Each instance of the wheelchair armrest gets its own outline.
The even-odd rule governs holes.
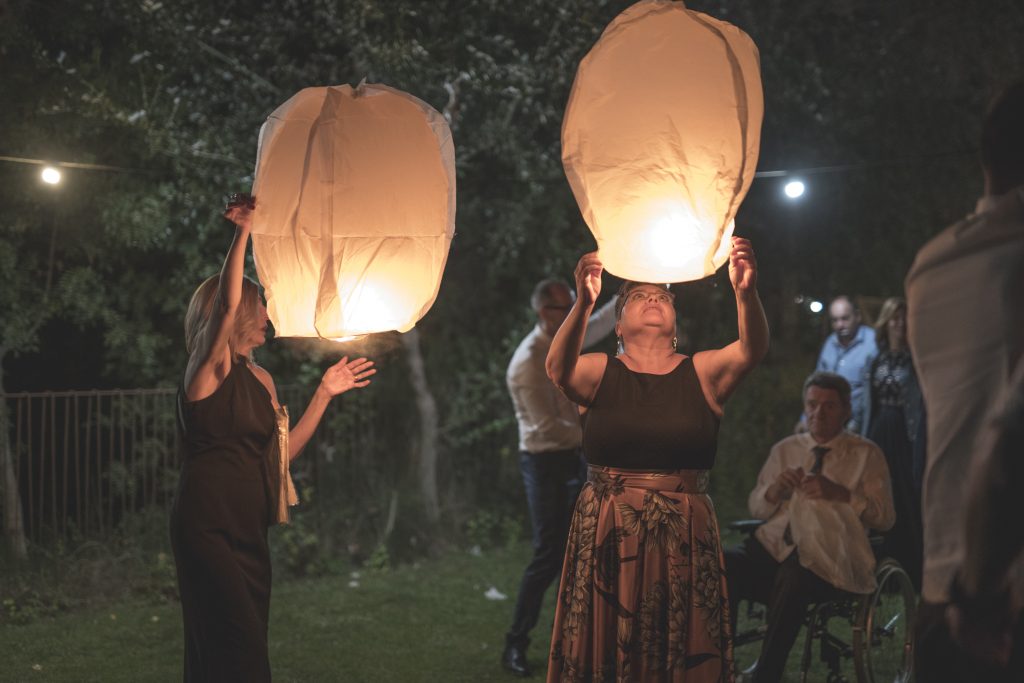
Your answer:
[[[728,524],[728,528],[748,534],[753,534],[755,530],[765,523],[765,520],[755,519],[747,519],[743,520],[737,520]]]

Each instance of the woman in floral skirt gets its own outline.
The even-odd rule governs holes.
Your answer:
[[[686,356],[676,351],[676,318],[672,295],[664,285],[626,282],[620,291],[617,331],[621,343],[619,355],[579,354],[587,320],[600,292],[602,265],[596,253],[584,254],[576,269],[577,301],[553,342],[547,360],[548,376],[581,408],[589,479],[577,501],[564,563],[548,670],[548,683],[591,681],[705,683],[734,680],[725,576],[717,522],[707,490],[723,405],[745,375],[765,356],[770,335],[756,288],[756,263],[750,241],[733,237],[728,270],[737,300],[739,339],[726,347]]]

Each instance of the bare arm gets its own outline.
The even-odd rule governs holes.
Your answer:
[[[723,405],[736,388],[743,377],[759,363],[767,353],[770,335],[765,314],[756,289],[757,268],[754,253],[749,241],[742,238],[734,237],[730,259],[729,272],[736,296],[738,320],[738,340],[721,349],[704,351],[694,354],[694,366],[711,407],[720,412]]]
[[[350,361],[344,356],[340,361],[327,370],[298,423],[289,431],[289,460],[296,458],[302,451],[311,438],[332,398],[351,389],[366,387],[370,382],[369,377],[376,373],[372,362],[363,357]]]
[[[603,373],[607,358],[604,354],[587,354],[581,358],[580,353],[586,333],[587,323],[600,292],[602,267],[595,251],[582,256],[575,270],[577,289],[577,299],[565,320],[555,335],[546,360],[547,375],[569,399],[581,405],[590,405]]]
[[[517,413],[517,417],[535,429],[537,433],[555,438],[559,435],[564,435],[568,439],[579,430],[578,414],[570,421],[560,408],[557,402],[558,396],[539,358],[531,358],[530,362],[522,364],[510,371],[506,378],[506,383]]]
[[[185,372],[185,389],[187,400],[194,401],[209,396],[217,389],[230,370],[231,357],[228,341],[233,331],[237,312],[241,299],[245,252],[251,230],[252,210],[255,204],[247,199],[235,196],[223,215],[236,224],[235,234],[221,270],[218,287],[207,324],[190,356]]]
[[[583,350],[592,347],[603,339],[615,329],[616,319],[615,311],[618,299],[618,295],[613,295],[605,305],[593,312],[588,321],[586,330],[582,345]]]

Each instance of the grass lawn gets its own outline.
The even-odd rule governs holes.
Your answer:
[[[526,543],[511,548],[485,552],[479,556],[453,551],[444,557],[386,571],[363,571],[355,578],[349,575],[278,581],[274,586],[270,628],[271,663],[275,682],[401,682],[448,683],[516,680],[501,669],[498,661],[511,614],[520,575],[531,554]],[[23,626],[0,621],[0,681],[136,682],[181,680],[182,630],[178,605],[131,599],[83,607],[56,617],[40,617]],[[543,680],[555,597],[550,589],[529,654],[536,680]],[[790,656],[785,682],[797,681],[803,632]],[[758,645],[750,645],[737,653],[740,661],[756,658]],[[488,600],[484,594],[492,586],[508,596],[505,601]],[[816,661],[810,679],[824,681],[826,668]],[[854,681],[851,662],[845,662],[844,673]],[[741,615],[740,631],[746,627],[746,617]],[[848,637],[848,626],[837,631]]]
[[[275,682],[454,682],[515,681],[500,668],[499,659],[520,576],[531,552],[525,544],[476,556],[463,552],[384,572],[362,571],[354,588],[350,575],[276,582],[273,593],[270,629],[270,654]],[[136,682],[181,680],[182,630],[178,604],[157,605],[135,600],[87,608],[53,618],[41,618],[26,625],[0,624],[0,681]],[[553,615],[554,589],[550,591],[529,655],[537,679],[543,674]],[[484,594],[492,586],[509,596],[505,601],[488,600]]]

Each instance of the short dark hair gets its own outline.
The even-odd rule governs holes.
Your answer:
[[[802,398],[806,397],[807,391],[812,385],[823,389],[832,390],[837,392],[843,405],[848,408],[851,406],[851,387],[848,381],[843,377],[835,373],[823,371],[816,371],[807,377],[804,383],[802,393]]]
[[[627,280],[620,287],[617,293],[618,298],[616,302],[615,311],[616,320],[619,320],[625,305],[628,293],[638,287],[648,285],[665,289],[674,300],[674,294],[672,293],[668,284],[653,283]]]
[[[530,303],[534,311],[540,311],[543,307],[551,304],[553,299],[553,291],[557,286],[565,289],[572,293],[571,288],[564,281],[554,278],[547,278],[537,283],[531,295]]]
[[[1024,181],[1024,81],[1018,81],[1005,89],[996,99],[989,110],[984,123],[981,138],[981,161],[996,185],[1008,189]]]

